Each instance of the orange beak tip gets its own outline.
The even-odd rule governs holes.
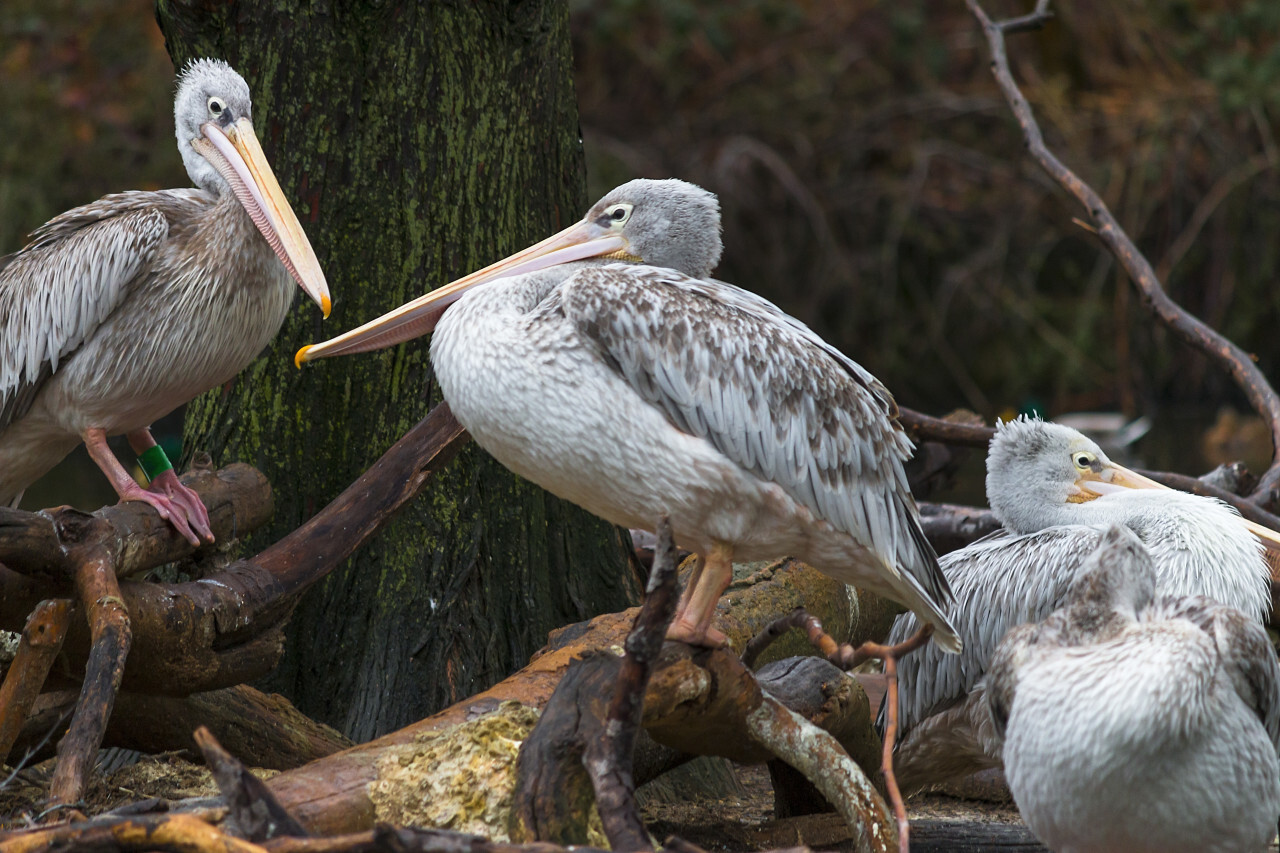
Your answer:
[[[327,319],[331,312],[332,303],[328,295],[324,294],[321,298],[321,305],[322,315],[324,319]]]
[[[314,345],[305,345],[297,351],[294,359],[295,367],[301,369],[303,364],[307,359],[306,354]]]

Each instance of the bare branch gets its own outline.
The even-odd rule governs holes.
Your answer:
[[[1273,460],[1250,499],[1268,507],[1273,506],[1280,493],[1280,398],[1247,353],[1172,301],[1148,260],[1138,249],[1097,193],[1049,151],[1030,107],[1013,78],[1006,51],[1005,33],[1020,31],[1033,24],[1038,26],[1048,14],[1048,0],[1040,0],[1032,16],[994,23],[976,0],[964,0],[983,30],[992,56],[992,71],[1022,130],[1029,153],[1054,180],[1081,203],[1087,211],[1099,237],[1121,264],[1137,289],[1144,304],[1153,315],[1186,343],[1198,349],[1228,372],[1269,426],[1272,436]]]

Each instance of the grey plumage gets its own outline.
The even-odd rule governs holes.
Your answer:
[[[1160,595],[1208,595],[1261,621],[1270,608],[1269,575],[1260,544],[1231,507],[1217,500],[1164,489],[1129,489],[1098,480],[1092,487],[1106,491],[1100,497],[1076,485],[1079,476],[1103,477],[1119,468],[1089,439],[1068,427],[1027,418],[1001,424],[989,451],[987,487],[992,510],[1007,528],[939,559],[956,598],[948,613],[966,646],[962,656],[942,656],[928,646],[900,661],[900,741],[894,768],[905,791],[998,765],[1000,757],[985,706],[983,678],[998,642],[1015,625],[1042,620],[1064,603],[1069,590],[1085,569],[1085,558],[1099,546],[1106,529],[1115,522],[1133,531],[1152,553]],[[917,628],[911,613],[896,621],[888,642],[903,640]]]
[[[592,206],[581,222],[530,249],[420,298],[358,329],[299,352],[298,361],[365,351],[409,339],[434,327],[432,359],[445,399],[478,442],[513,471],[617,524],[649,530],[660,515],[670,515],[677,541],[701,555],[727,544],[740,560],[794,554],[833,576],[902,601],[936,625],[939,644],[956,649],[951,629],[938,607],[950,596],[918,518],[901,463],[912,453],[890,393],[867,371],[764,298],[707,277],[721,255],[719,210],[714,195],[685,182],[636,180],[618,187]]]
[[[282,196],[253,136],[248,86],[226,63],[200,59],[183,70],[175,103],[175,131],[183,161],[198,188],[114,194],[59,215],[34,231],[28,246],[0,261],[0,504],[12,502],[29,484],[53,466],[92,429],[111,434],[143,432],[150,423],[205,390],[231,378],[262,350],[280,327],[294,295],[290,274],[328,311],[328,290],[310,247]],[[119,492],[122,480],[107,471]]]
[[[1280,667],[1264,629],[1255,618],[1201,596],[1156,598],[1157,570],[1144,545],[1126,528],[1111,527],[1086,561],[1063,606],[1040,623],[1017,626],[1004,637],[992,658],[986,694],[1011,790],[1027,824],[1052,849],[1095,853],[1106,851],[1261,851],[1275,834],[1280,806]]]

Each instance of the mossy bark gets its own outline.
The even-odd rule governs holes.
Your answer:
[[[276,518],[250,548],[291,531],[331,499],[439,401],[424,339],[376,354],[339,359],[297,372],[291,358],[300,345],[334,336],[441,284],[541,238],[576,219],[586,204],[565,0],[446,2],[157,2],[157,15],[176,66],[195,56],[223,57],[245,76],[253,93],[255,126],[282,186],[307,230],[330,282],[335,308],[325,323],[312,303],[301,298],[269,351],[231,383],[192,402],[187,412],[185,446],[210,452],[219,463],[243,459],[263,471],[275,486]],[[359,741],[388,732],[481,689],[522,665],[553,627],[624,606],[635,599],[621,535],[611,527],[519,480],[473,445],[376,540],[301,602],[290,629],[286,658],[268,685]]]

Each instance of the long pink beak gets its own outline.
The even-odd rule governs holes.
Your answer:
[[[627,247],[626,239],[594,223],[581,221],[543,241],[469,275],[442,286],[353,330],[321,343],[302,347],[295,356],[295,365],[321,358],[375,351],[424,335],[432,331],[447,307],[472,287],[499,279],[533,272],[561,264],[593,257],[625,254]]]

